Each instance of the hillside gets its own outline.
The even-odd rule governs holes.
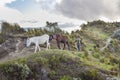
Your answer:
[[[81,51],[86,52],[87,55],[91,55],[95,58],[94,63],[99,61],[108,65],[110,65],[114,66],[114,70],[115,68],[116,70],[120,75],[120,38],[119,40],[120,36],[120,29],[119,31],[120,27],[120,23],[119,22],[107,23],[103,21],[98,20],[98,21],[89,22],[86,24],[81,25],[82,29],[72,33],[71,36],[81,35],[80,36],[82,40],[82,44],[83,43]],[[92,64],[91,62],[90,64]]]
[[[45,30],[29,30],[29,32],[27,32],[20,34],[9,36],[4,35],[4,36],[6,40],[3,41],[3,35],[1,36],[2,38],[1,42],[3,42],[0,46],[0,75],[0,80],[110,80],[112,79],[119,80],[120,74],[120,34],[119,36],[120,31],[118,31],[120,28],[119,26],[120,24],[119,22],[108,23],[101,21],[97,20],[99,21],[87,22],[89,23],[81,25],[81,28],[82,27],[80,31],[78,29],[76,32],[72,32],[72,34],[61,32],[62,33],[68,36],[71,44],[71,49],[70,51],[66,50],[59,50],[57,49],[55,41],[54,40],[51,44],[51,48],[53,48],[49,50],[45,50],[45,45],[41,45],[42,49],[41,51],[37,53],[33,53],[34,51],[34,45],[28,48],[25,46],[26,38],[26,34],[30,36],[33,35],[40,35],[46,33],[55,34],[54,32],[50,32]],[[74,42],[74,40],[77,35],[81,35],[80,36],[82,40],[82,45],[81,50],[79,53],[76,49],[76,45]]]
[[[87,50],[92,49],[94,48],[91,46],[98,47],[96,46],[101,47],[103,47],[106,43],[107,39],[113,35],[116,30],[120,29],[120,23],[119,22],[117,23],[118,22],[110,23],[106,23],[102,21],[98,21],[100,20],[97,21],[89,22],[86,24],[84,24],[80,27],[82,27],[81,31],[76,31],[75,34],[78,34],[76,33],[80,34],[81,38],[82,38],[84,43],[88,45],[86,46],[89,46]],[[113,38],[113,43],[116,43],[114,41],[116,40],[114,39]],[[119,42],[119,40],[116,41]],[[120,51],[115,51],[118,52]]]
[[[7,63],[1,63],[0,66],[0,80],[77,80],[106,80],[106,78],[110,78],[110,76],[106,76],[110,74],[110,71],[106,70],[102,68],[101,68],[95,64],[94,66],[88,63],[88,58],[83,54],[85,53],[74,52],[70,51],[54,50],[45,50],[38,53],[33,54],[28,57],[6,62]],[[109,68],[113,67],[109,65],[103,64],[101,62],[97,62],[107,67],[106,69]],[[89,62],[90,62],[94,63],[90,60]]]
[[[116,30],[119,30],[120,29],[120,25],[119,27],[120,23],[119,22],[107,23],[98,20],[98,21],[89,22],[86,24],[81,25],[82,29],[79,31],[73,32],[73,34],[71,34],[71,36],[76,35],[80,35],[83,43],[84,44],[84,48],[83,50],[85,49],[87,51],[91,50],[93,51],[98,50],[96,51],[100,51],[102,47],[103,48],[107,43],[108,41],[110,45],[107,46],[107,48],[105,48],[105,52],[106,51],[110,53],[112,53],[116,55],[120,55],[120,48],[119,50],[120,45],[119,44],[120,42],[118,38],[120,37],[119,34],[120,31],[118,31]],[[115,39],[115,37],[116,35],[114,35],[116,31],[117,31],[117,36]],[[109,42],[110,37],[111,39]]]

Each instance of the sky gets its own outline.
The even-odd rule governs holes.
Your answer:
[[[53,22],[58,22],[59,26],[63,29],[67,31],[76,30],[76,29],[80,29],[79,25],[88,21],[91,21],[100,19],[106,21],[120,21],[120,0],[0,0],[0,22],[2,21],[6,21],[12,23],[17,23],[22,27],[41,27],[45,26],[46,22],[46,21]]]

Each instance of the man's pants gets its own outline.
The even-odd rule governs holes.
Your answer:
[[[78,51],[80,51],[80,44],[77,44]]]

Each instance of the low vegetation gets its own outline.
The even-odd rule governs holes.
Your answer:
[[[109,70],[101,69],[103,68],[98,67],[98,64],[96,64],[91,60],[88,61],[90,62],[85,61],[89,58],[87,58],[85,55],[78,52],[75,53],[71,51],[53,50],[47,50],[43,51],[33,54],[26,58],[21,58],[16,60],[5,62],[7,63],[1,63],[0,66],[0,74],[1,80],[35,80],[41,79],[45,80],[49,79],[50,80],[71,80],[75,79],[82,80],[104,80],[105,76],[103,76],[99,73],[106,74],[110,74],[109,71],[110,69],[114,67],[114,66],[106,64],[102,65],[99,66],[103,67],[106,66],[110,67]],[[102,62],[98,61],[99,64],[103,64]],[[88,63],[94,63],[92,65]],[[94,58],[90,58],[88,59],[93,59]],[[103,70],[104,72],[104,73],[102,72]]]
[[[3,63],[0,64],[0,80],[106,80],[106,75],[108,75],[114,77],[120,77],[120,50],[119,31],[115,31],[120,28],[120,24],[119,22],[107,23],[103,21],[98,20],[98,21],[89,22],[86,24],[81,25],[82,29],[80,30],[74,31],[70,34],[66,33],[59,28],[58,29],[56,21],[55,23],[46,22],[46,27],[50,29],[31,29],[25,32],[23,32],[25,36],[36,36],[41,35],[45,33],[50,34],[54,34],[58,31],[63,34],[68,36],[70,41],[71,46],[71,50],[70,51],[64,50],[58,50],[54,48],[56,48],[53,44],[51,47],[53,48],[50,50],[44,50],[29,56],[30,57],[25,58],[21,58],[16,60],[10,61]],[[77,35],[80,35],[81,41],[82,39],[82,44],[81,51],[77,53],[76,45],[74,40]],[[103,52],[101,49],[106,45],[107,39],[110,37],[114,38],[110,41],[110,45],[105,48]],[[7,39],[0,38],[0,43],[2,43]],[[51,29],[54,27],[55,31]],[[3,33],[6,34],[8,33]]]

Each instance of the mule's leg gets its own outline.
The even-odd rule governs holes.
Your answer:
[[[49,45],[49,50],[51,47],[50,46],[50,42]]]
[[[46,48],[47,50],[48,48],[48,42]]]
[[[70,47],[69,42],[67,42],[68,50],[70,50]]]
[[[49,50],[50,48],[50,43],[48,41],[47,46]]]
[[[60,47],[60,43],[61,42],[57,41],[57,45],[60,50],[61,48]]]
[[[50,44],[48,40],[46,43],[47,48],[46,46],[46,49],[49,49],[49,46]]]
[[[35,49],[34,53],[36,53],[37,49],[37,45],[35,45]]]
[[[41,50],[39,44],[38,46],[39,52]]]
[[[66,45],[65,41],[63,44],[64,44],[63,51],[65,49]]]

